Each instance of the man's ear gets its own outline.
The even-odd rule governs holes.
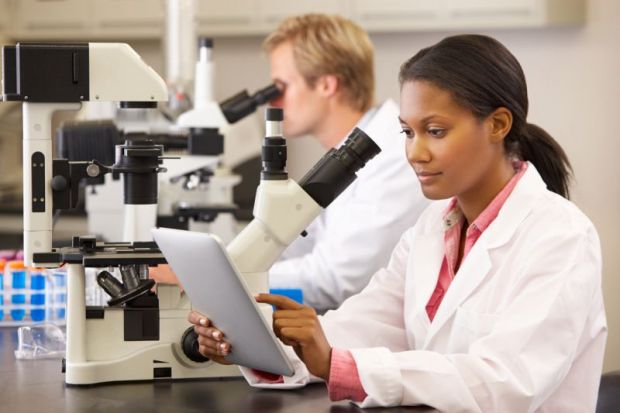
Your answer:
[[[334,75],[324,75],[319,77],[317,81],[316,86],[322,95],[326,97],[330,97],[335,96],[338,92],[340,83],[338,77]]]
[[[487,118],[488,125],[490,130],[490,137],[492,142],[501,142],[507,136],[511,129],[512,125],[513,119],[511,111],[504,107],[500,107],[491,113]]]

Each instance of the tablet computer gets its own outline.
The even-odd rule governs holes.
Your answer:
[[[217,328],[225,334],[226,339],[231,345],[231,351],[226,360],[235,364],[276,374],[290,376],[294,375],[294,369],[274,334],[269,324],[265,321],[255,300],[242,277],[235,267],[222,244],[217,237],[211,234],[164,228],[153,228],[151,234],[192,302],[192,307],[209,318]]]

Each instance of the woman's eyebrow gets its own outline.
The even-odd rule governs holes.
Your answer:
[[[424,124],[435,118],[444,119],[445,119],[445,117],[439,114],[435,113],[433,113],[421,119],[419,123],[422,124]],[[399,122],[403,124],[408,125],[399,115],[398,118]]]

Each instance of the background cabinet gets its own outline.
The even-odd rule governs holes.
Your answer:
[[[353,19],[370,32],[383,32],[469,30],[532,28],[559,25],[577,25],[583,23],[585,18],[585,0],[348,0],[196,0],[196,22],[199,35],[232,36],[265,35],[275,28],[279,21],[290,15],[312,12],[336,13]],[[0,0],[0,33],[6,32],[15,40],[98,40],[115,39],[122,40],[160,38],[165,31],[165,0]]]
[[[0,36],[5,35],[10,29],[11,16],[14,14],[12,10],[12,2],[9,0],[0,0]]]
[[[130,38],[151,38],[160,36],[163,32],[165,11],[163,0],[92,0],[94,20],[93,30],[96,37],[107,38],[114,37],[121,38],[125,37]]]
[[[197,0],[196,21],[198,32],[202,34],[219,35],[246,35],[259,33],[258,27],[260,22],[258,18],[259,0],[212,1]]]
[[[92,1],[74,0],[20,0],[14,2],[15,24],[9,32],[12,37],[25,40],[62,39],[70,39],[81,38],[92,28]]]

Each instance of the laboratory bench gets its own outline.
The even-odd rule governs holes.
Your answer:
[[[15,413],[65,412],[76,413],[85,412],[92,413],[101,412],[130,413],[157,412],[188,413],[192,412],[211,413],[291,412],[296,413],[339,413],[369,411],[373,413],[388,412],[431,412],[426,408],[398,408],[362,410],[347,402],[330,402],[325,385],[321,383],[311,385],[295,390],[267,390],[251,388],[243,379],[175,381],[163,381],[83,386],[65,386],[60,359],[16,360],[14,354],[17,344],[17,327],[1,327],[0,332],[0,412]]]

